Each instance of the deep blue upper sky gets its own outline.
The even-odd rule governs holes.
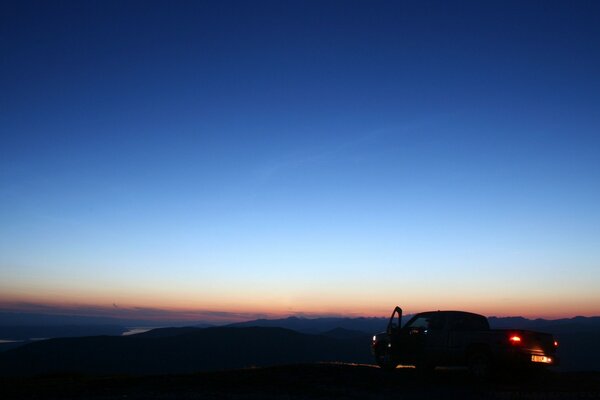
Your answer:
[[[562,2],[284,1],[262,2],[4,1],[0,7],[0,287],[4,301],[121,303],[131,305],[182,306],[182,295],[196,308],[233,310],[239,307],[262,311],[375,312],[402,300],[414,309],[471,306],[484,312],[509,313],[526,303],[538,315],[599,313],[600,243],[600,2]]]

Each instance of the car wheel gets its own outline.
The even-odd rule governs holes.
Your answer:
[[[477,379],[485,379],[490,376],[492,367],[490,358],[487,354],[483,353],[474,353],[469,359],[468,365],[469,371],[472,376]]]
[[[430,375],[434,372],[435,368],[435,365],[428,362],[422,361],[424,362],[419,362],[415,364],[415,367],[417,371],[420,375]]]
[[[378,354],[376,358],[377,363],[380,368],[386,370],[390,371],[395,369],[397,365],[397,364],[393,362],[389,354],[385,353],[381,354]]]

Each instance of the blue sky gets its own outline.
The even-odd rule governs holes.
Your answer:
[[[89,2],[6,2],[2,5],[0,97],[0,292],[5,309],[24,303],[142,306],[252,312],[378,315],[400,302],[410,311],[453,307],[488,313],[550,316],[600,313],[600,137],[600,7],[593,2],[320,2]]]

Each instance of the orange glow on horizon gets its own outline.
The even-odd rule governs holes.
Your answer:
[[[364,317],[388,317],[395,305],[400,305],[404,310],[405,315],[432,310],[461,310],[474,312],[487,316],[507,317],[520,316],[527,318],[543,318],[547,319],[570,318],[579,315],[600,315],[600,310],[588,309],[589,310],[563,308],[559,314],[556,309],[550,310],[537,307],[524,307],[522,303],[517,307],[504,308],[490,304],[479,304],[475,307],[466,302],[462,304],[455,300],[446,306],[432,306],[427,304],[383,302],[368,304],[345,303],[340,298],[337,302],[317,304],[309,302],[291,307],[284,302],[265,304],[258,301],[189,301],[154,298],[147,298],[137,301],[132,297],[89,296],[86,301],[79,300],[78,296],[50,296],[46,295],[28,296],[22,294],[18,296],[0,295],[0,308],[13,311],[69,314],[78,315],[93,315],[109,317],[139,319],[207,321],[214,322],[240,321],[261,318],[282,318],[295,315],[310,318],[325,316]]]
[[[376,286],[350,280],[338,283],[329,281],[303,282],[286,285],[288,281],[251,284],[241,281],[234,281],[226,285],[220,281],[207,285],[194,281],[139,281],[135,285],[124,281],[71,281],[65,279],[48,282],[43,280],[0,282],[0,309],[42,312],[53,308],[64,313],[91,312],[97,315],[132,317],[136,315],[146,315],[150,318],[218,321],[284,317],[292,315],[309,317],[328,316],[367,317],[389,317],[396,304],[403,308],[405,315],[434,310],[464,310],[487,316],[505,317],[516,316],[551,319],[600,315],[600,294],[581,292],[577,297],[565,292],[560,294],[519,290],[508,291],[504,288],[478,286],[468,289],[431,287],[424,291],[414,284]]]

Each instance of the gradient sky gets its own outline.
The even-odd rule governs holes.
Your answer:
[[[600,315],[600,2],[556,2],[298,1],[248,2],[3,1],[0,7],[0,304],[3,309],[32,308],[130,310],[142,307],[211,317],[209,313],[339,315],[387,315],[397,303],[410,313],[430,309],[463,309],[491,315],[559,316]]]

